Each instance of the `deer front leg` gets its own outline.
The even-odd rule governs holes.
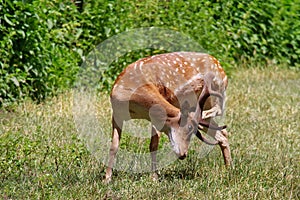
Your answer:
[[[232,161],[230,149],[228,138],[228,134],[229,135],[226,129],[225,128],[221,130],[209,130],[206,128],[199,126],[200,130],[206,132],[216,140],[216,143],[211,143],[213,144],[217,144],[220,146],[224,160],[224,162],[226,166],[230,166]],[[217,124],[213,119],[209,119],[211,124],[216,126]],[[203,141],[208,144],[210,143],[208,142],[207,142]]]
[[[122,124],[118,125],[117,124],[113,118],[112,123],[112,141],[111,146],[109,152],[109,159],[106,171],[106,174],[104,182],[107,183],[108,183],[111,181],[112,177],[112,169],[115,161],[116,153],[117,153],[120,141],[122,129]]]
[[[220,131],[216,131],[215,139],[217,140],[222,152],[224,160],[226,166],[230,166],[232,161],[231,155],[230,148],[228,140],[228,133],[226,129],[224,129]]]
[[[152,125],[152,133],[150,145],[151,159],[151,169],[153,173],[152,175],[152,179],[154,180],[158,180],[157,167],[157,163],[156,156],[158,148],[159,141],[161,133]]]

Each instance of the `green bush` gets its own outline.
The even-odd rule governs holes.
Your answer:
[[[3,15],[0,16],[1,25],[0,30],[1,34],[0,39],[0,101],[0,105],[2,105],[28,96],[35,100],[40,101],[51,95],[55,94],[61,90],[70,87],[76,74],[79,57],[73,49],[76,47],[72,42],[76,39],[70,30],[74,31],[77,22],[72,20],[72,14],[76,9],[73,4],[69,5],[44,1],[33,1],[32,4],[15,1],[3,1],[0,8]]]
[[[219,59],[228,72],[233,69],[237,68],[241,65],[252,66],[269,66],[276,65],[292,67],[299,69],[300,52],[300,21],[294,19],[299,19],[300,8],[300,4],[293,1],[287,0],[278,1],[274,0],[264,1],[260,0],[250,1],[239,1],[235,0],[227,1],[157,1],[150,0],[146,1],[117,1],[86,2],[83,14],[93,16],[95,20],[88,21],[95,32],[89,32],[94,36],[98,34],[99,39],[95,44],[114,35],[134,28],[147,27],[160,27],[181,32],[188,35],[196,41],[206,52],[214,55]],[[101,83],[103,88],[109,90],[111,85],[119,72],[127,65],[138,58],[150,55],[154,52],[160,53],[162,52],[149,49],[145,51],[127,53],[125,57],[119,57],[115,63],[102,75]]]
[[[86,55],[98,44],[119,33],[136,28],[147,27],[160,27],[181,32],[191,37],[209,53],[217,57],[228,71],[241,65],[252,66],[265,66],[278,65],[292,67],[299,69],[300,51],[300,0],[239,1],[235,0],[225,1],[200,1],[192,0],[188,1],[120,0],[86,0],[82,9],[77,7],[73,2],[81,2],[57,0],[52,1],[38,0],[25,1],[7,0],[0,0],[0,33],[0,105],[6,104],[27,97],[40,101],[46,98],[72,86],[79,66]],[[165,52],[166,50],[148,49],[129,53],[115,61],[109,71],[102,74],[103,89],[109,89],[116,76],[126,65],[138,58],[155,53]]]

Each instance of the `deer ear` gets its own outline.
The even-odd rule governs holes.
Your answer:
[[[185,102],[181,105],[180,110],[182,117],[186,117],[185,118],[187,117],[189,112],[190,112],[191,107],[189,103],[187,102],[189,101],[183,101]]]
[[[180,126],[185,126],[187,122],[188,117],[191,107],[189,103],[187,102],[189,101],[183,101],[185,102],[181,105],[180,110],[180,118],[179,122]]]

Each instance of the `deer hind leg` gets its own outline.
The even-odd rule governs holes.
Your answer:
[[[106,174],[104,182],[107,183],[108,183],[111,181],[112,175],[112,170],[115,160],[116,154],[118,150],[121,136],[122,128],[122,123],[117,124],[113,117],[112,122],[112,141],[111,146],[109,152],[109,157],[108,164],[106,170]]]
[[[153,124],[152,127],[152,132],[150,146],[149,148],[151,153],[151,169],[153,173],[152,175],[152,179],[154,180],[158,180],[157,167],[157,161],[156,156],[158,148],[159,141],[161,134],[154,126]]]

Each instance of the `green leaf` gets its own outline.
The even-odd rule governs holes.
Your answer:
[[[22,30],[17,30],[17,33],[23,36],[22,37],[22,38],[26,38],[24,37],[26,36],[24,31]]]
[[[19,82],[16,77],[12,77],[10,80],[15,84],[15,86],[19,87],[20,86]]]
[[[51,19],[47,19],[47,24],[48,30],[52,29],[53,27],[53,21]]]
[[[6,14],[4,14],[4,19],[6,22],[7,23],[12,26],[15,26],[15,24],[7,18]]]

